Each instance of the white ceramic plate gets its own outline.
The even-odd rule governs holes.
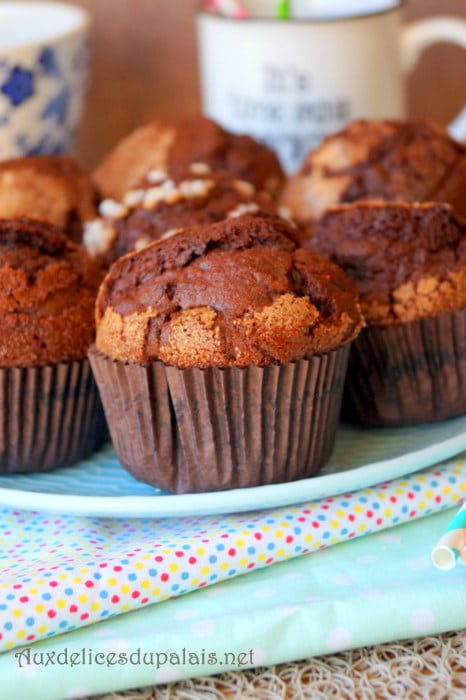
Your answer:
[[[68,468],[42,474],[9,475],[0,477],[0,504],[22,509],[87,516],[132,517],[163,517],[204,515],[240,512],[291,505],[371,486],[384,481],[402,476],[447,459],[466,450],[466,416],[442,423],[406,428],[376,429],[361,429],[345,426],[339,428],[335,448],[329,463],[319,476],[299,481],[251,488],[198,494],[174,495],[160,491],[137,481],[122,468],[110,446],[97,453],[90,459]]]

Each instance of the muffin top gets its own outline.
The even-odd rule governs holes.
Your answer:
[[[272,150],[248,136],[231,134],[212,121],[202,116],[196,116],[171,122],[153,122],[141,127],[119,142],[94,171],[93,179],[103,196],[121,200],[128,191],[138,186],[149,172],[161,172],[166,176],[178,180],[189,174],[189,166],[195,163],[207,164],[214,171],[226,171],[238,178],[250,182],[259,190],[264,190],[275,197],[284,179],[284,174],[277,158]]]
[[[317,224],[315,235],[307,244],[310,249],[324,255],[342,267],[354,281],[359,291],[361,308],[368,323],[384,325],[415,320],[466,306],[466,220],[455,215],[450,206],[431,203],[416,204],[360,202],[337,207],[327,212]]]
[[[167,238],[184,228],[195,225],[207,225],[226,218],[239,216],[247,212],[252,213],[260,211],[273,214],[278,208],[267,193],[257,191],[252,183],[234,177],[226,173],[212,172],[207,164],[195,163],[190,166],[188,176],[175,182],[173,179],[162,179],[163,174],[151,173],[139,187],[128,192],[121,203],[108,199],[101,203],[99,209],[102,217],[86,224],[83,240],[90,255],[100,261],[104,266],[108,266],[121,256],[133,250],[139,250],[156,240]]]
[[[356,121],[340,132],[326,138],[318,148],[309,154],[297,175],[290,178],[283,191],[282,203],[289,208],[294,219],[299,223],[307,225],[312,236],[314,222],[330,207],[360,200],[373,200],[419,202],[432,201],[450,203],[458,214],[466,216],[466,148],[451,138],[439,125],[420,119],[404,121],[391,120],[379,121]]]
[[[80,241],[84,222],[96,217],[96,193],[89,179],[72,158],[62,155],[48,155],[13,159],[0,162],[0,218],[26,217],[48,222],[63,229],[73,240]]]
[[[33,366],[83,358],[94,337],[94,310],[97,291],[101,276],[97,267],[89,258],[82,247],[76,245],[57,229],[48,224],[25,219],[0,220],[0,323],[2,330],[0,337],[0,366]]]
[[[113,266],[101,286],[97,304],[97,349],[115,359],[141,362],[158,359],[181,368],[193,366],[243,366],[291,362],[312,354],[327,353],[352,339],[360,329],[361,320],[353,285],[339,268],[309,251],[299,249],[290,237],[293,228],[281,218],[244,215],[203,227],[192,227],[142,250],[119,259]]]

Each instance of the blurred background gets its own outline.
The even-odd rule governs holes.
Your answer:
[[[91,168],[116,140],[138,125],[155,118],[170,118],[199,111],[200,105],[197,71],[197,55],[194,18],[198,0],[74,0],[73,3],[90,9],[94,19],[92,77],[77,156],[84,166]],[[463,103],[466,92],[466,54],[459,48],[451,45],[441,44],[427,50],[408,82],[409,113],[413,116],[427,116],[445,125],[456,115]],[[439,14],[454,14],[466,19],[466,0],[405,0],[405,15],[407,20]]]

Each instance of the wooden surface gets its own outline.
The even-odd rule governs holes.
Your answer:
[[[199,110],[194,13],[198,4],[197,0],[74,0],[75,4],[87,7],[94,15],[94,54],[92,79],[78,155],[85,166],[91,166],[106,152],[117,139],[139,124],[154,118],[166,118]],[[427,51],[414,75],[408,81],[410,114],[430,117],[444,124],[452,118],[466,99],[466,53],[459,48],[443,44],[432,48]],[[406,15],[408,19],[440,14],[456,14],[466,18],[466,0],[406,0]]]

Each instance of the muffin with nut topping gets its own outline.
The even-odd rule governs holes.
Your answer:
[[[105,421],[97,390],[87,358],[87,351],[95,336],[94,306],[101,275],[99,269],[89,258],[82,247],[76,245],[57,229],[45,223],[24,219],[0,220],[0,318],[2,330],[0,338],[0,472],[42,471],[70,464],[92,453],[103,440],[105,433]]]
[[[466,216],[466,149],[464,145],[456,141],[440,126],[422,119],[402,120],[355,121],[341,131],[326,138],[319,147],[308,155],[298,173],[288,180],[281,196],[281,203],[288,207],[295,221],[312,236],[317,220],[330,208],[341,204],[364,200],[449,203],[457,214]]]
[[[189,166],[187,175],[176,181],[157,171],[150,171],[138,187],[126,193],[121,203],[110,199],[103,200],[99,207],[100,217],[85,225],[84,242],[90,255],[101,262],[104,266],[108,266],[121,256],[133,250],[138,250],[157,240],[164,239],[189,226],[206,225],[246,213],[277,213],[277,206],[266,192],[258,192],[252,183],[221,172],[213,172],[207,163],[194,163]],[[299,240],[299,229],[293,227],[294,236]],[[287,214],[280,208],[280,213]]]
[[[104,197],[121,201],[127,192],[137,187],[149,172],[156,173],[162,179],[170,178],[177,181],[186,177],[192,164],[205,164],[214,172],[226,172],[239,179],[252,183],[257,191],[264,191],[275,199],[284,181],[284,173],[274,152],[268,147],[249,136],[233,134],[223,129],[215,122],[202,116],[193,116],[170,122],[152,122],[139,128],[120,141],[96,168],[93,174],[94,182]]]
[[[97,337],[90,358],[101,392],[114,444],[122,464],[138,479],[174,492],[206,491],[259,485],[303,478],[316,473],[329,457],[336,431],[349,346],[362,325],[354,287],[341,270],[324,259],[298,247],[292,240],[292,227],[280,217],[244,215],[206,226],[193,227],[121,258],[112,267],[101,286],[97,303]]]
[[[47,222],[62,229],[71,239],[77,242],[81,241],[84,223],[96,217],[97,194],[88,177],[70,156],[62,155],[41,155],[7,160],[0,162],[0,218],[12,218],[25,217]]]
[[[353,345],[350,357],[344,407],[345,417],[371,425],[402,425],[442,420],[466,413],[466,220],[456,215],[450,206],[432,203],[417,204],[361,202],[337,207],[329,211],[318,223],[315,235],[308,245],[342,267],[353,280],[359,290],[361,307],[367,326]]]

